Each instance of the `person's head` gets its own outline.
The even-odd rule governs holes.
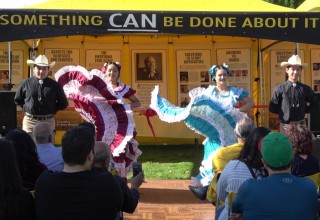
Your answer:
[[[114,83],[118,81],[120,77],[121,66],[119,62],[107,62],[109,63],[105,63],[103,67],[101,69],[102,72],[106,74],[107,78],[112,82]]]
[[[268,128],[264,127],[257,127],[252,130],[246,138],[244,145],[241,151],[239,156],[239,160],[244,162],[250,166],[251,167],[259,169],[259,168],[263,167],[263,165],[261,159],[261,153],[258,147],[259,141],[264,137],[272,131]]]
[[[209,70],[213,84],[216,85],[226,84],[228,76],[230,76],[231,75],[230,70],[229,70],[227,65],[225,64],[221,64],[223,65],[216,65],[212,66]]]
[[[287,170],[290,168],[293,156],[293,152],[292,145],[290,142],[289,137],[284,134],[277,132],[270,132],[266,137],[265,136],[261,142],[261,152],[263,161],[266,168],[274,171]]]
[[[13,146],[14,146],[17,158],[17,159],[21,174],[31,167],[38,163],[39,159],[36,148],[36,145],[34,141],[30,135],[25,131],[21,129],[14,129],[10,131],[9,131],[5,138],[6,139],[12,142]]]
[[[47,77],[49,73],[49,69],[53,67],[55,64],[55,62],[53,62],[49,64],[47,57],[44,55],[40,55],[34,60],[27,60],[27,64],[31,67],[33,67],[33,72],[35,77],[39,79],[43,79]]]
[[[150,71],[155,71],[156,67],[156,62],[154,57],[152,56],[147,56],[144,60],[145,68],[149,70]]]
[[[306,66],[306,64],[301,62],[301,57],[300,59],[299,55],[292,55],[288,60],[287,62],[283,62],[280,64],[281,66],[286,68],[286,72],[288,79],[286,79],[294,83],[298,81],[301,75],[302,67],[305,66]]]
[[[88,169],[91,169],[94,157],[94,148],[95,140],[90,129],[84,126],[75,126],[77,127],[70,128],[66,131],[62,138],[62,156],[65,163],[70,167],[78,165],[84,166]]]
[[[312,153],[313,149],[313,137],[314,139],[312,132],[305,125],[293,124],[289,124],[286,128],[286,134],[288,137],[292,145],[294,155],[304,154],[308,155]]]
[[[81,123],[80,122],[79,126],[83,126],[89,128],[93,135],[95,136],[96,134],[96,129],[94,124],[90,122],[85,121]]]
[[[108,169],[111,159],[111,154],[110,147],[106,142],[100,141],[96,141],[95,144],[94,148],[95,154],[94,162],[93,166],[96,167],[101,168]]]
[[[238,121],[234,130],[234,132],[237,138],[243,141],[245,140],[250,133],[255,127],[255,125],[252,119],[248,117],[244,117]]]
[[[35,142],[38,144],[52,143],[54,139],[55,131],[51,124],[47,122],[39,122],[33,129],[33,134]]]

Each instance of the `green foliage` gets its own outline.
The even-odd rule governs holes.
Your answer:
[[[286,7],[295,8],[299,7],[305,0],[263,0],[270,3]]]
[[[191,176],[196,176],[199,171],[199,167],[203,157],[203,145],[185,144],[187,145],[139,145],[139,147],[143,153],[137,160],[142,163],[146,179],[190,179]]]

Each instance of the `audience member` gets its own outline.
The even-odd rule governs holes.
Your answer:
[[[13,145],[8,141],[0,138],[0,219],[5,220],[35,220],[35,213],[34,200],[30,192],[23,188],[18,166],[14,149]]]
[[[82,126],[86,127],[90,129],[91,132],[92,130],[93,135],[96,136],[96,129],[94,124],[86,121],[83,122],[78,125],[81,126]]]
[[[291,167],[291,174],[302,177],[309,176],[320,172],[318,160],[312,153],[313,151],[313,141],[314,137],[312,133],[305,125],[289,124],[287,126],[286,133],[292,145],[293,149],[293,155],[294,155]]]
[[[234,132],[237,138],[237,143],[234,144],[226,147],[221,147],[217,152],[213,159],[212,164],[213,162],[213,168],[215,175],[210,185],[207,194],[206,192],[206,197],[210,202],[214,204],[216,201],[216,185],[219,177],[222,171],[228,162],[233,159],[238,158],[241,151],[244,145],[245,141],[247,137],[255,127],[254,123],[249,117],[245,117],[238,121],[234,130]]]
[[[68,129],[62,137],[62,155],[64,162],[64,168],[63,172],[47,172],[40,176],[37,182],[36,187],[35,201],[36,205],[36,215],[38,220],[63,219],[74,219],[81,220],[93,219],[98,220],[115,219],[122,207],[123,201],[123,196],[119,184],[109,172],[102,175],[95,172],[91,171],[94,159],[94,147],[95,141],[94,137],[87,127],[80,126]]]
[[[64,166],[64,163],[62,158],[61,147],[56,147],[53,143],[55,133],[51,124],[47,122],[40,122],[34,127],[33,132],[34,139],[36,143],[37,150],[39,157],[40,161],[46,165],[49,170],[56,171],[62,171]]]
[[[131,179],[131,188],[130,190],[126,183],[120,176],[114,176],[119,183],[122,190],[124,200],[123,201],[123,205],[121,211],[129,213],[133,213],[137,207],[140,195],[138,191],[139,188],[143,182],[144,176],[143,171],[136,176]],[[110,146],[106,143],[102,141],[97,141],[94,148],[95,152],[95,157],[93,165],[93,170],[103,173],[108,173],[108,170],[111,158]]]
[[[263,179],[250,179],[244,182],[239,189],[236,197],[232,204],[232,213],[230,217],[231,220],[239,219],[254,220],[258,219],[261,220],[282,220],[286,219],[295,220],[312,220],[317,219],[317,211],[318,205],[317,190],[314,184],[310,179],[297,177],[291,174],[291,165],[293,154],[292,146],[288,137],[282,133],[274,132],[267,135],[261,142],[261,147],[262,161],[270,176]]]
[[[217,194],[218,200],[224,201],[224,206],[220,207],[217,211],[216,215],[216,219],[223,220],[228,218],[228,194],[231,192],[237,192],[242,183],[249,179],[260,179],[268,175],[263,166],[261,159],[261,154],[259,150],[258,145],[259,141],[269,133],[271,132],[268,128],[262,127],[258,127],[253,130],[247,137],[239,156],[237,160],[232,160],[227,164],[223,170],[217,183]]]
[[[36,181],[43,171],[47,170],[47,167],[42,163],[39,160],[35,143],[31,136],[25,131],[20,129],[13,129],[6,135],[6,139],[12,142],[14,146],[16,154],[19,169],[22,179],[22,183],[25,188],[29,190],[34,190]]]

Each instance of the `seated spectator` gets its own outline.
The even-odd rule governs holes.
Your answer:
[[[128,213],[133,213],[137,207],[140,195],[138,191],[139,188],[143,182],[144,176],[143,171],[136,176],[131,179],[131,189],[129,189],[129,188],[123,179],[119,176],[114,176],[119,183],[121,187],[123,195],[124,200],[123,201],[123,205],[121,211]],[[98,172],[104,173],[108,172],[108,170],[111,158],[110,146],[104,142],[98,140],[95,144],[95,157],[93,166],[93,170],[95,170]]]
[[[38,178],[43,171],[47,170],[47,167],[42,163],[39,160],[35,143],[31,136],[25,131],[21,129],[14,129],[10,131],[6,134],[6,139],[12,142],[14,146],[16,154],[19,170],[20,174],[22,178],[22,183],[24,187],[30,191],[35,189],[35,184]]]
[[[313,150],[313,141],[314,137],[311,131],[304,125],[292,124],[288,124],[286,129],[286,133],[292,145],[293,149],[293,153],[294,155],[291,167],[291,174],[302,177],[309,176],[315,174],[319,172],[319,166],[318,159],[312,154]]]
[[[297,177],[291,174],[291,164],[293,156],[293,150],[290,141],[286,135],[276,132],[272,132],[265,137],[261,142],[261,147],[262,161],[270,176],[263,179],[249,179],[242,184],[239,189],[236,197],[232,204],[232,213],[230,217],[231,220],[239,219],[280,220],[288,219],[293,220],[312,220],[317,219],[317,211],[318,205],[317,190],[311,179]]]
[[[215,204],[216,200],[216,185],[219,177],[223,169],[228,162],[233,159],[238,158],[241,151],[244,145],[246,138],[255,127],[254,122],[248,117],[246,117],[237,122],[234,132],[237,138],[237,143],[234,144],[226,147],[221,147],[217,152],[213,159],[212,164],[213,162],[213,168],[215,175],[210,185],[207,193],[206,194],[207,199],[212,203]]]
[[[94,159],[94,147],[95,141],[94,137],[88,128],[81,126],[77,126],[67,130],[62,138],[62,155],[64,162],[64,168],[63,172],[46,172],[41,175],[37,181],[35,194],[36,214],[37,220],[75,219],[80,220],[84,220],[93,219],[98,220],[115,219],[122,207],[123,201],[123,196],[119,184],[109,172],[102,175],[96,172],[91,171]]]
[[[95,137],[96,135],[96,129],[94,124],[90,122],[85,121],[81,123],[80,122],[79,126],[83,126],[88,128],[92,132]]]
[[[258,148],[258,144],[261,139],[269,133],[271,132],[268,128],[262,127],[258,127],[253,130],[247,137],[238,159],[232,160],[227,164],[223,170],[217,183],[217,195],[218,199],[224,202],[224,206],[218,209],[216,215],[216,219],[223,220],[228,218],[228,194],[231,192],[237,192],[241,184],[248,179],[260,179],[268,175],[263,166],[261,159],[261,154]]]
[[[8,141],[0,138],[0,219],[5,220],[35,220],[35,213],[34,200],[30,192],[23,188],[18,166],[16,158],[15,151],[13,145]]]
[[[47,166],[48,169],[54,171],[62,171],[64,166],[63,160],[62,158],[61,147],[55,147],[53,143],[53,141],[55,133],[51,124],[47,122],[39,122],[33,129],[33,133],[34,139],[36,143],[37,150],[40,161]]]

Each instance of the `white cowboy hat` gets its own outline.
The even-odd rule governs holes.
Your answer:
[[[55,65],[55,61],[53,61],[53,62],[49,64],[48,61],[47,57],[44,55],[40,55],[34,60],[27,60],[27,64],[32,67],[34,67],[34,65],[41,66],[49,66],[47,67],[51,68]]]
[[[289,58],[288,62],[283,62],[279,65],[281,65],[281,67],[296,66],[294,65],[298,66],[296,65],[301,66],[307,66],[307,64],[306,63],[302,63],[301,61],[301,57],[300,59],[299,55],[293,55]]]

